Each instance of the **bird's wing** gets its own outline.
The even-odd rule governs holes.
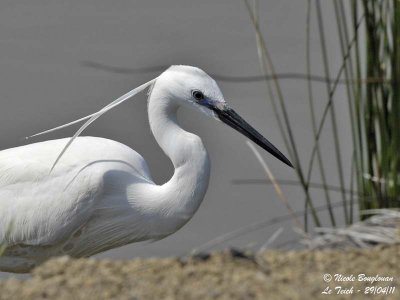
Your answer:
[[[21,244],[32,245],[53,245],[67,238],[87,222],[93,212],[94,205],[103,192],[103,176],[107,170],[115,161],[125,164],[136,170],[137,176],[150,181],[147,167],[144,161],[137,153],[125,146],[113,141],[96,138],[81,137],[77,139],[53,172],[49,173],[52,164],[59,151],[63,146],[66,140],[56,140],[9,149],[0,152],[0,243],[5,242],[9,245]]]

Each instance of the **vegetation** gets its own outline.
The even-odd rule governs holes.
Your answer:
[[[321,0],[307,0],[306,47],[307,83],[312,127],[314,139],[314,146],[306,169],[299,160],[298,149],[293,133],[292,126],[286,104],[275,68],[259,25],[258,8],[258,1],[244,0],[255,31],[259,59],[267,87],[270,101],[284,142],[290,157],[296,167],[297,176],[305,196],[305,205],[304,222],[306,230],[308,225],[308,211],[310,211],[315,225],[320,227],[321,223],[310,192],[312,171],[317,167],[320,175],[331,223],[334,228],[337,224],[330,195],[331,188],[325,174],[326,170],[320,149],[320,137],[328,118],[331,123],[335,159],[344,219],[346,224],[352,224],[354,220],[354,205],[357,200],[359,210],[400,207],[400,115],[400,90],[398,85],[400,78],[400,2],[396,0],[353,0],[349,1],[333,0],[323,9],[321,5]],[[344,179],[345,169],[343,162],[336,115],[334,98],[339,83],[344,83],[347,97],[353,144],[352,164],[349,168],[352,177],[347,187]],[[312,80],[316,77],[311,75],[311,62],[315,60],[310,54],[310,22],[315,13],[316,22],[326,85],[327,103],[321,116],[316,116],[314,102]],[[324,18],[324,9],[330,9],[334,12],[342,60],[338,73],[331,79],[329,57],[327,53]]]

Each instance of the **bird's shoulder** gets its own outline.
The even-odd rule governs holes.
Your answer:
[[[54,176],[65,174],[78,169],[91,167],[93,169],[98,167],[104,170],[113,168],[124,165],[131,168],[133,172],[147,180],[151,180],[150,173],[146,162],[141,155],[126,145],[116,141],[108,139],[96,137],[78,137],[70,146],[58,163],[53,172]],[[43,178],[47,178],[52,167],[56,159],[70,138],[65,138],[35,143],[8,149],[0,151],[0,187],[10,184],[27,181],[39,181]]]

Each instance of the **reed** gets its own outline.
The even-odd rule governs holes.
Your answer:
[[[296,143],[294,139],[292,128],[285,102],[281,89],[279,81],[276,75],[275,68],[268,50],[263,36],[259,26],[258,17],[258,3],[256,0],[252,6],[249,0],[244,0],[248,12],[251,18],[252,23],[255,30],[256,36],[258,55],[262,72],[264,76],[272,75],[273,81],[273,85],[267,80],[265,80],[268,93],[280,131],[291,160],[294,162],[296,172],[305,195],[305,203],[306,211],[310,208],[314,222],[318,227],[321,224],[310,195],[309,187],[301,164],[299,158]],[[307,232],[308,218],[308,213],[304,213],[304,219],[305,229]],[[275,99],[274,92],[276,93],[278,100]]]
[[[400,171],[400,90],[399,86],[400,78],[400,1],[392,0],[369,1],[364,0],[361,3],[353,0],[352,7],[354,15],[361,9],[365,15],[365,41],[360,39],[356,41],[359,45],[357,56],[361,58],[364,53],[365,61],[359,58],[356,66],[358,70],[357,74],[358,78],[365,76],[379,78],[380,82],[370,83],[363,85],[356,85],[356,92],[360,98],[356,103],[357,109],[355,116],[359,122],[361,139],[359,164],[359,184],[358,188],[362,195],[370,196],[367,201],[361,196],[360,209],[400,207],[400,183],[399,179]],[[341,22],[346,18],[342,17]]]
[[[331,202],[330,187],[326,174],[326,170],[320,149],[319,140],[327,119],[331,121],[333,152],[336,162],[338,188],[341,194],[344,220],[347,225],[353,223],[355,214],[354,208],[356,200],[360,210],[382,208],[400,207],[400,103],[400,2],[396,0],[380,0],[376,1],[364,0],[333,0],[323,8],[320,0],[307,0],[306,36],[306,77],[314,145],[307,168],[300,163],[296,142],[293,136],[291,121],[274,66],[258,21],[258,1],[243,0],[251,19],[255,32],[260,65],[277,122],[290,157],[295,164],[299,182],[304,192],[305,201],[304,225],[307,231],[308,221],[308,210],[310,210],[315,225],[320,227],[319,217],[315,209],[314,202],[310,192],[311,174],[317,165],[321,179],[321,184],[327,205],[331,226],[335,227],[337,223]],[[327,103],[321,116],[316,116],[314,104],[312,65],[318,58],[310,56],[310,26],[313,17],[315,17],[320,44],[321,56],[319,63],[323,64],[327,96]],[[334,98],[339,84],[345,84],[345,88],[350,119],[350,130],[352,137],[352,162],[350,166],[344,166],[337,124]],[[324,13],[334,13],[339,43],[338,48],[343,58],[337,74],[331,75],[331,64],[326,48],[326,39]],[[348,184],[344,181],[346,171],[352,175]]]
[[[340,43],[347,44],[349,32],[353,32],[356,42],[351,56],[346,65],[346,79],[354,78],[355,84],[348,84],[348,98],[352,127],[355,169],[355,173],[359,198],[359,206],[360,210],[369,209],[400,207],[400,183],[399,179],[400,169],[399,153],[400,147],[400,96],[399,92],[400,66],[400,6],[397,0],[381,0],[377,1],[361,0],[344,1],[334,0]],[[363,15],[363,34],[356,28],[355,21]],[[376,80],[364,82],[364,78],[373,78]],[[347,10],[351,14],[346,14]]]

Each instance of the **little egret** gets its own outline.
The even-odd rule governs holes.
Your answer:
[[[158,240],[175,232],[191,219],[204,198],[209,182],[210,164],[207,152],[199,137],[182,129],[177,122],[177,110],[181,107],[193,108],[230,126],[288,165],[293,166],[285,156],[227,105],[219,88],[214,80],[199,68],[188,66],[171,66],[158,77],[124,95],[97,112],[74,122],[40,133],[41,134],[87,120],[73,138],[46,141],[0,151],[0,243],[5,249],[0,257],[0,270],[12,272],[27,272],[40,263],[53,256],[68,255],[75,257],[85,257],[130,243],[148,240]],[[158,144],[173,163],[175,173],[168,182],[158,185],[153,182],[146,162],[137,152],[118,142],[102,138],[78,136],[89,124],[106,112],[149,87],[148,114],[151,130]]]

